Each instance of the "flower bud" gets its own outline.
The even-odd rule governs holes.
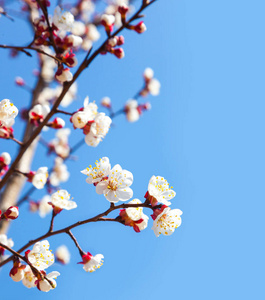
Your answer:
[[[4,152],[0,155],[0,167],[2,163],[3,165],[8,166],[11,162],[11,158],[9,154],[10,153]]]
[[[13,281],[17,282],[21,281],[24,277],[26,265],[22,265],[18,259],[14,261],[14,264],[11,270],[10,271],[9,275],[12,279]]]
[[[73,76],[69,69],[70,68],[67,68],[63,69],[59,68],[56,73],[55,76],[55,77],[58,81],[62,83],[67,81],[68,82],[72,80],[73,78]]]
[[[16,77],[15,79],[15,83],[19,86],[24,86],[25,84],[25,83],[24,79],[20,77]]]
[[[17,218],[19,215],[19,210],[17,206],[11,206],[11,208],[10,206],[2,216],[2,219],[4,216],[4,218],[13,220]]]
[[[103,14],[101,17],[101,23],[105,28],[106,32],[110,32],[114,29],[113,28],[115,21],[115,17],[112,15]]]
[[[147,30],[146,26],[142,20],[141,22],[140,22],[136,25],[131,28],[132,29],[136,31],[136,32],[140,34],[141,33],[145,32]]]
[[[112,49],[111,53],[113,53],[117,58],[122,59],[125,55],[124,50],[121,48],[115,48],[117,49]]]
[[[65,122],[62,118],[56,117],[52,122],[50,125],[52,128],[56,129],[60,129],[64,127],[65,126]]]
[[[102,106],[107,108],[111,108],[111,99],[108,97],[104,97],[103,99],[102,97],[101,104]]]

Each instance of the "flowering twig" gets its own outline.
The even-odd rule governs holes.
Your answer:
[[[12,258],[18,257],[19,258],[25,262],[27,264],[28,264],[31,269],[33,273],[37,278],[41,278],[43,281],[43,279],[47,280],[49,284],[53,287],[53,283],[45,276],[36,268],[31,264],[25,256],[23,256],[19,253],[15,251],[11,248],[5,245],[0,242],[0,247],[1,247],[7,250],[13,254]]]
[[[53,31],[50,24],[47,8],[44,6],[43,5],[41,1],[40,0],[36,0],[36,1],[40,7],[44,15],[45,19],[46,20],[49,32],[49,39],[54,50],[57,55],[57,48],[54,40]]]
[[[58,110],[57,108],[56,113],[62,113],[63,114],[72,116],[74,113],[67,112],[59,109]]]
[[[91,63],[105,48],[105,46],[108,41],[108,39],[102,43],[102,45],[89,57],[90,50],[84,60],[81,64],[70,82],[65,82],[64,87],[61,93],[54,104],[51,110],[44,120],[34,131],[27,141],[21,147],[19,152],[16,158],[7,172],[0,183],[0,190],[4,186],[8,179],[11,175],[14,169],[27,149],[40,133],[43,128],[48,122],[51,117],[55,114],[58,107],[71,86],[76,80],[82,72],[82,71],[88,67]],[[144,9],[156,1],[157,0],[153,0],[149,2],[144,1],[138,11],[125,23],[110,36],[111,38],[117,35],[133,21],[137,18]],[[46,13],[48,19],[47,11],[44,9]],[[37,0],[38,4],[41,1]],[[42,4],[39,6],[43,8]]]
[[[121,222],[117,219],[105,218],[103,218],[115,210],[133,207],[143,207],[148,208],[153,210],[161,207],[161,205],[158,205],[153,207],[149,204],[146,202],[139,204],[122,204],[115,206],[116,205],[111,205],[109,209],[102,213],[97,215],[94,217],[80,221],[77,222],[71,225],[61,229],[54,231],[50,231],[43,235],[33,240],[31,240],[25,245],[16,252],[20,253],[37,242],[48,238],[52,236],[57,235],[63,233],[68,233],[72,229],[88,223],[102,221],[112,221]],[[4,265],[13,259],[14,256],[12,256],[1,262],[0,263],[0,267]]]

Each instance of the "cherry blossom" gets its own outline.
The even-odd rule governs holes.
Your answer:
[[[75,128],[84,128],[87,124],[89,121],[93,121],[97,115],[97,109],[98,109],[97,105],[93,102],[90,102],[89,104],[89,99],[87,96],[84,101],[84,107],[75,113],[73,115],[71,118],[71,122],[72,122]]]
[[[52,140],[49,144],[49,147],[56,152],[56,154],[63,158],[69,157],[68,156],[70,152],[70,148],[68,142],[68,136],[69,136],[71,131],[70,130],[69,128],[65,128],[63,129],[59,129],[56,133],[56,138]]]
[[[69,12],[68,11],[62,12],[60,7],[58,6],[57,6],[54,11],[53,22],[56,27],[60,30],[71,31],[74,21],[74,16]]]
[[[154,206],[159,202],[166,205],[171,205],[171,204],[170,200],[175,197],[176,193],[172,190],[172,186],[170,189],[168,181],[167,180],[160,176],[154,176],[153,174],[149,182],[147,195],[146,193],[145,198]]]
[[[45,185],[47,181],[48,175],[48,168],[46,167],[40,167],[36,172],[33,177],[32,180],[32,184],[38,189],[42,189]]]
[[[89,133],[87,134],[85,138],[85,142],[90,146],[96,147],[99,143],[105,137],[109,130],[110,126],[112,122],[111,118],[105,115],[105,113],[98,113],[93,123],[91,124]]]
[[[119,201],[126,201],[130,199],[133,195],[133,192],[131,188],[129,188],[133,182],[133,177],[132,173],[126,170],[123,170],[120,165],[116,164],[110,172],[109,177],[106,179],[98,183],[96,187],[96,192],[99,194],[104,194],[105,197],[109,202],[116,203]]]
[[[9,128],[10,127],[14,124],[14,120],[18,113],[18,110],[16,106],[12,103],[11,103],[9,99],[2,99],[4,100],[0,101],[0,127],[5,126]]]
[[[68,249],[65,245],[60,245],[62,246],[58,247],[55,253],[56,260],[63,264],[68,264],[70,261],[70,253]]]
[[[43,218],[49,213],[52,211],[52,206],[48,203],[51,201],[51,197],[49,195],[45,195],[39,203],[38,207],[38,211],[41,218]]]
[[[14,245],[14,243],[12,239],[10,237],[9,240],[5,234],[0,234],[0,243],[1,243],[6,246],[10,248],[12,248]],[[5,248],[4,248],[0,246],[0,256],[4,254]]]
[[[26,256],[29,261],[33,266],[39,270],[44,270],[50,266],[54,263],[54,256],[49,249],[50,246],[48,241],[46,240],[39,242],[35,243],[32,250],[31,251],[29,250],[26,252]]]
[[[27,288],[31,288],[36,287],[37,283],[36,284],[37,278],[33,273],[30,267],[28,266],[30,265],[27,265],[24,270],[24,277],[22,281],[23,285],[27,287]]]
[[[52,272],[46,275],[46,278],[52,283],[52,287],[51,285],[46,279],[42,280],[38,280],[37,283],[37,287],[39,290],[44,292],[48,292],[52,289],[56,288],[57,284],[55,280],[60,274],[59,272],[55,271]]]
[[[159,210],[159,208],[156,212],[155,210],[154,215],[151,216],[156,219],[154,219],[154,223],[152,228],[154,232],[157,237],[161,234],[168,236],[172,234],[175,230],[176,228],[180,226],[182,221],[181,219],[182,211],[179,209],[175,209],[171,210],[168,206],[164,206]]]
[[[36,104],[29,112],[29,118],[30,122],[37,126],[43,121],[50,111],[50,107],[47,105]]]
[[[50,182],[51,185],[55,186],[59,186],[61,182],[66,182],[69,178],[70,174],[67,169],[67,165],[63,163],[65,161],[60,157],[56,157],[55,162],[55,164],[49,178]]]
[[[124,222],[125,225],[133,227],[136,232],[139,232],[143,230],[147,227],[148,223],[149,217],[143,213],[143,207],[131,207],[124,209],[120,210],[120,216]],[[127,204],[142,204],[142,202],[138,199],[134,199]]]
[[[86,175],[88,176],[86,180],[87,183],[96,185],[96,184],[102,180],[104,180],[109,175],[111,168],[111,166],[109,162],[109,158],[108,157],[104,157],[99,159],[99,163],[97,160],[95,163],[96,166],[92,168],[91,164],[89,167],[81,171],[81,173]]]
[[[86,253],[88,254],[83,255],[82,258],[83,261],[79,263],[81,264],[84,264],[83,269],[87,272],[93,272],[97,269],[98,269],[103,265],[103,261],[104,257],[102,254],[98,254],[94,256],[89,252]]]
[[[70,210],[76,208],[77,206],[76,202],[69,200],[70,198],[70,194],[65,190],[58,190],[58,191],[51,195],[51,203],[54,208],[54,211],[57,213],[61,211],[63,209]]]

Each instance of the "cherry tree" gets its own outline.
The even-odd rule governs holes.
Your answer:
[[[150,226],[157,238],[161,235],[170,236],[181,224],[181,209],[171,209],[171,201],[177,195],[164,177],[156,175],[152,176],[146,186],[144,199],[134,198],[132,186],[134,178],[132,173],[107,157],[100,157],[80,171],[90,189],[95,189],[96,193],[108,203],[108,209],[94,216],[88,214],[86,219],[80,220],[62,228],[55,228],[54,221],[65,210],[78,210],[78,195],[70,195],[70,191],[61,188],[61,184],[67,182],[71,172],[68,163],[81,147],[98,147],[107,138],[109,130],[120,130],[113,127],[113,120],[123,114],[130,123],[138,121],[146,111],[150,110],[151,104],[144,99],[159,95],[160,83],[154,76],[154,71],[148,67],[143,68],[143,85],[119,110],[114,110],[113,103],[109,97],[105,97],[98,103],[87,97],[78,103],[75,111],[69,111],[68,107],[78,95],[77,82],[79,77],[88,72],[93,61],[102,55],[113,55],[117,60],[126,59],[123,47],[125,40],[122,34],[125,29],[135,34],[144,34],[147,28],[144,19],[143,11],[160,0],[142,0],[138,1],[120,0],[110,0],[103,10],[99,0],[79,0],[71,4],[60,1],[55,4],[46,0],[23,0],[20,8],[23,17],[29,24],[32,30],[32,39],[24,45],[0,45],[3,51],[10,51],[12,59],[19,59],[23,54],[38,60],[38,69],[34,71],[36,78],[35,88],[30,88],[22,77],[17,77],[15,81],[16,85],[30,91],[32,98],[29,107],[24,107],[15,99],[1,99],[0,104],[0,138],[14,144],[17,148],[17,154],[13,157],[4,149],[0,156],[0,188],[1,192],[0,207],[0,267],[10,263],[10,277],[16,282],[21,281],[28,288],[36,287],[41,291],[48,292],[57,286],[56,279],[61,273],[50,269],[55,260],[64,264],[69,263],[70,251],[64,246],[59,247],[54,254],[50,251],[49,237],[63,234],[73,241],[80,255],[80,262],[85,272],[94,272],[103,265],[104,254],[89,253],[89,249],[83,249],[71,231],[76,228],[88,223],[103,222],[116,222],[132,228],[137,234]],[[51,214],[48,230],[37,237],[28,236],[24,245],[19,249],[15,248],[15,236],[10,238],[7,231],[10,223],[19,217],[20,205],[28,204],[31,211],[38,211],[41,217]],[[45,164],[45,159],[39,158],[37,147],[39,143],[47,149],[47,153],[56,156],[50,169]],[[3,18],[9,18],[10,22],[15,21],[9,5],[2,0],[0,11]],[[25,125],[23,139],[19,140],[16,134],[16,118],[21,118]],[[69,134],[81,134],[82,138],[76,144],[70,145]],[[32,200],[35,190],[43,190],[42,200]],[[54,138],[48,141],[44,138],[46,130],[54,131]],[[33,159],[39,164],[38,169],[31,169]],[[22,190],[27,182],[28,190],[22,195]],[[99,46],[93,45],[99,42]]]

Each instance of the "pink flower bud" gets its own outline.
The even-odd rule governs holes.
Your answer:
[[[50,125],[52,128],[56,129],[60,129],[64,127],[65,126],[65,122],[62,118],[56,117],[52,122]]]
[[[123,36],[122,35],[117,37],[116,36],[117,41],[117,45],[120,46],[124,44],[125,40]]]
[[[140,34],[141,33],[145,32],[147,30],[146,26],[142,20],[141,22],[140,22],[136,25],[131,28],[136,31],[136,32]]]
[[[16,77],[15,79],[15,83],[19,86],[24,86],[25,84],[25,83],[24,79],[20,77]]]
[[[124,15],[125,16],[129,10],[129,7],[125,4],[122,5],[118,7],[118,12],[123,16]]]
[[[115,48],[117,49],[112,49],[112,51],[111,51],[117,58],[122,59],[125,55],[124,50],[121,48]]]
[[[2,216],[2,219],[4,216],[4,218],[13,220],[17,218],[19,215],[19,210],[17,206],[11,206],[11,208],[10,206]]]

